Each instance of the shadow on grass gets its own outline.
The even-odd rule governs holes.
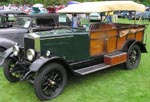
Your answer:
[[[72,86],[72,85],[76,85],[77,83],[77,85],[82,83],[83,82],[84,84],[84,81],[91,80],[92,78],[94,84],[94,81],[96,81],[98,77],[101,81],[101,79],[104,80],[102,79],[112,75],[113,74],[120,72],[120,74],[125,71],[128,71],[124,69],[122,65],[118,65],[116,66],[110,67],[96,72],[88,74],[83,76],[77,75],[72,75],[74,74],[70,75],[69,74],[68,84],[67,82],[67,87],[65,88]]]

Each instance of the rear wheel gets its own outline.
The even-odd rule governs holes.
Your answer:
[[[138,45],[133,45],[131,49],[129,49],[128,54],[127,61],[123,64],[125,64],[126,69],[133,69],[137,68],[140,62],[141,56],[141,51]]]
[[[15,82],[19,81],[19,74],[16,72],[15,67],[16,61],[11,58],[7,58],[9,59],[6,59],[3,65],[4,69],[3,67],[4,74],[7,80],[11,82]]]
[[[40,100],[48,100],[53,98],[59,95],[63,90],[66,84],[67,80],[67,75],[66,71],[62,65],[55,63],[51,63],[53,64],[49,64],[42,68],[39,72],[35,78],[34,83],[35,94],[38,96]]]

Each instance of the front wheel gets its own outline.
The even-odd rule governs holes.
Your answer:
[[[0,47],[0,55],[7,49]]]
[[[5,76],[7,80],[11,82],[15,82],[19,81],[19,74],[17,73],[15,63],[16,65],[16,61],[11,58],[9,58],[5,60],[3,67],[4,67],[3,70]]]
[[[127,61],[123,64],[125,64],[126,69],[133,69],[137,68],[140,62],[141,56],[141,51],[138,45],[133,45],[131,49],[129,49],[128,54]]]
[[[48,100],[53,98],[59,95],[63,90],[66,84],[67,80],[67,74],[65,68],[61,65],[56,63],[53,63],[49,64],[43,67],[39,72],[35,78],[34,83],[34,87],[35,93],[39,98],[39,99],[43,101],[44,100]]]

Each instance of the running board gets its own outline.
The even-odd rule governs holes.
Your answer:
[[[107,68],[111,66],[112,65],[107,65],[103,63],[101,64],[95,65],[84,68],[80,69],[74,71],[75,73],[80,75],[84,75],[94,72]]]

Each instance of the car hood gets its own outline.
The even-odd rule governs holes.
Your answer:
[[[85,32],[85,29],[59,29],[55,30],[48,31],[40,32],[36,32],[37,35],[43,38],[43,37],[56,36],[70,35],[80,33]]]
[[[58,36],[69,35],[73,32],[71,30],[63,29],[59,29],[55,30],[48,31],[36,32],[30,33],[26,36],[31,37],[35,37],[36,35],[36,37],[45,38],[49,37]],[[28,35],[29,35],[30,36],[28,36]]]
[[[25,35],[25,38],[32,38],[30,39],[34,38],[32,39],[37,38],[44,39],[47,38],[45,39],[51,38],[55,39],[53,38],[58,37],[62,36],[60,37],[68,36],[73,36],[75,34],[85,34],[89,33],[87,32],[83,29],[59,29],[55,30],[47,31],[36,32],[30,33]]]
[[[7,28],[3,29],[0,29],[0,35],[3,34],[7,34],[20,33],[27,33],[29,31],[27,29],[21,28]]]

